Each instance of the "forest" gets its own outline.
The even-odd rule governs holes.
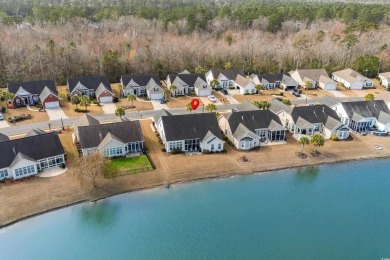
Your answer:
[[[53,79],[59,84],[64,84],[69,76],[94,75],[108,75],[113,82],[117,82],[123,73],[158,73],[161,77],[187,69],[198,72],[226,66],[244,69],[245,73],[260,72],[286,72],[298,68],[325,68],[330,72],[347,67],[353,67],[374,78],[379,71],[390,70],[390,57],[388,47],[390,43],[390,5],[384,1],[376,3],[325,1],[281,1],[259,0],[238,1],[228,0],[77,0],[1,0],[0,7],[0,85],[4,87],[7,82],[40,79]]]

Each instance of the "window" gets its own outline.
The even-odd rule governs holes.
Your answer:
[[[181,141],[176,141],[178,142],[170,142],[169,145],[170,151],[175,150],[181,150],[183,149],[183,145]]]
[[[221,150],[222,148],[222,144],[220,143],[218,143],[218,150]]]
[[[0,178],[3,178],[8,177],[8,170],[6,169],[2,170],[0,170]]]
[[[111,156],[122,155],[123,150],[122,147],[115,147],[113,148],[109,148],[104,150],[103,154],[106,156]]]
[[[16,177],[20,177],[25,175],[29,175],[35,173],[36,171],[35,172],[35,168],[32,164],[32,166],[28,166],[16,169],[15,168],[15,173]]]
[[[190,140],[185,140],[185,145],[184,150],[186,151],[199,150],[200,148],[200,139],[188,139]]]
[[[214,151],[214,144],[211,144],[211,151]]]

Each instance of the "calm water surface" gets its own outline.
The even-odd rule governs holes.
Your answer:
[[[0,230],[0,259],[207,259],[373,259],[390,258],[390,160],[375,160],[364,162],[322,166],[317,168],[311,168],[199,182],[174,186],[170,189],[158,189],[122,195],[96,203],[84,204],[60,210],[30,219]]]

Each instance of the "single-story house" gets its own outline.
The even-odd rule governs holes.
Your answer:
[[[294,89],[298,87],[298,83],[291,77],[283,73],[277,73],[275,74],[254,74],[250,75],[250,77],[255,84],[258,85],[262,85],[263,88],[267,90],[270,89],[280,88],[284,90]]]
[[[360,90],[364,88],[370,88],[374,87],[373,81],[370,79],[353,70],[349,68],[343,70],[337,71],[332,74],[332,78],[336,81],[343,84],[346,88],[354,90]]]
[[[390,112],[389,108],[383,100],[376,100],[372,101],[362,101],[346,102],[342,102],[333,108],[340,118],[342,122],[346,125],[348,125],[351,130],[358,132],[362,132],[370,130],[375,126],[378,130],[386,132],[390,132]]]
[[[169,74],[166,81],[166,84],[169,89],[171,89],[173,96],[180,96],[189,94],[194,93],[198,96],[208,96],[212,94],[212,88],[207,82],[204,74],[199,73],[195,74],[191,74],[186,71],[178,74]],[[173,85],[177,86],[175,90],[172,90],[171,87]]]
[[[95,152],[99,152],[106,157],[112,157],[125,156],[132,153],[141,153],[144,149],[144,139],[139,121],[128,121],[100,124],[98,120],[88,115],[84,115],[75,125],[75,130],[74,141],[79,144],[83,157]]]
[[[234,145],[237,149],[248,150],[260,146],[269,142],[279,142],[285,140],[285,129],[282,125],[278,116],[268,110],[254,110],[250,111],[245,111],[233,112],[226,114],[218,119],[218,123],[223,132]]]
[[[311,137],[315,133],[321,133],[324,137],[328,139],[335,135],[339,139],[345,139],[349,137],[349,128],[341,122],[336,112],[332,109],[325,105],[318,105],[294,107],[290,107],[277,100],[272,100],[270,110],[280,117],[282,125],[284,126],[292,133],[294,138],[298,140],[303,136]]]
[[[163,91],[160,82],[159,75],[123,75],[121,77],[122,91],[124,98],[131,94],[138,96],[146,96],[152,100],[159,100],[163,99]]]
[[[382,72],[384,73],[379,73],[379,76],[378,74],[380,81],[381,85],[385,87],[388,91],[390,88],[390,72]]]
[[[113,101],[114,93],[111,88],[110,82],[107,76],[91,76],[89,77],[79,77],[69,78],[67,85],[70,95],[76,95],[80,96],[85,95],[89,96],[91,98],[96,98],[96,100],[102,103],[108,103]]]
[[[166,111],[164,111],[154,119],[156,128],[159,133],[167,152],[171,152],[177,150],[185,152],[204,152],[206,151],[215,152],[224,150],[224,141],[218,125],[217,119],[214,113],[185,114],[183,115],[172,115]]]
[[[235,81],[236,88],[239,89],[241,94],[254,94],[257,92],[256,85],[255,83],[248,78],[245,77],[241,75],[238,75]]]
[[[12,99],[8,101],[7,106],[13,108],[36,104],[41,101],[43,108],[51,108],[60,106],[60,98],[58,95],[54,81],[50,80],[43,80],[39,81],[35,81],[14,83],[7,83],[7,91],[15,95]]]
[[[235,81],[238,75],[245,76],[243,70],[237,69],[231,69],[217,70],[213,69],[205,73],[207,83],[210,84],[214,79],[218,80],[218,84],[216,87],[217,89],[221,89],[236,88]]]
[[[306,86],[307,82],[311,82],[312,87],[310,88],[317,88],[317,87],[321,88],[325,90],[336,90],[337,86],[337,83],[329,77],[329,76],[325,69],[300,69],[294,71],[288,72],[291,76],[298,84],[304,88],[309,88]]]
[[[63,165],[65,162],[64,151],[57,133],[43,133],[18,139],[11,140],[7,140],[0,142],[0,149],[1,153],[0,160],[0,179],[9,178],[17,179],[34,175],[45,169]]]

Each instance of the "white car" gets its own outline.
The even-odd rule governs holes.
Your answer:
[[[209,95],[208,98],[210,101],[214,103],[217,102],[217,98],[213,95]]]
[[[4,120],[4,116],[0,113],[0,120]]]

